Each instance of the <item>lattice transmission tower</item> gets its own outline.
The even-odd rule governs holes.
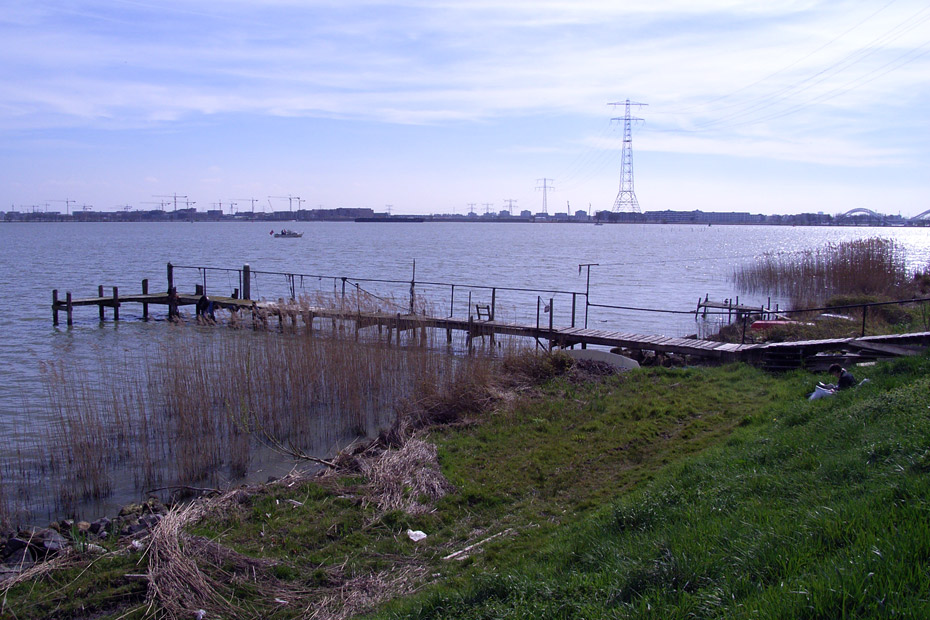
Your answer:
[[[643,119],[631,116],[631,106],[643,106],[648,104],[632,102],[628,99],[624,102],[618,102],[607,104],[615,107],[621,105],[625,105],[625,113],[623,117],[616,117],[610,120],[623,121],[624,127],[619,191],[613,206],[613,212],[623,212],[640,213],[640,208],[634,190],[634,185],[632,151],[632,134],[631,129],[633,121],[643,121]]]

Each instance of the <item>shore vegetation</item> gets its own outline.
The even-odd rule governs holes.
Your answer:
[[[926,300],[930,295],[930,265],[916,268],[910,262],[904,247],[894,240],[878,237],[829,244],[821,248],[793,254],[768,254],[735,270],[731,277],[741,292],[784,299],[788,302],[780,317],[792,322],[755,336],[772,341],[846,337],[930,330],[930,304]],[[719,337],[726,340],[743,340],[746,330],[735,323],[721,329]],[[919,300],[905,303],[891,303],[903,300]]]
[[[528,352],[506,356],[497,366],[474,369],[399,400],[397,422],[377,439],[344,449],[321,476],[295,473],[268,484],[238,487],[191,503],[180,503],[148,534],[135,541],[112,539],[94,542],[95,550],[77,546],[2,583],[0,616],[20,618],[377,618],[674,618],[919,617],[928,604],[930,425],[930,357],[918,356],[855,370],[870,383],[830,398],[809,402],[805,397],[816,377],[801,371],[775,376],[741,364],[712,368],[651,368],[617,374],[599,365]]]

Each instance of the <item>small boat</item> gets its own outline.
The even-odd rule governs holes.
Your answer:
[[[287,229],[283,229],[279,232],[271,231],[271,232],[275,238],[298,238],[302,237],[303,233],[294,231]]]

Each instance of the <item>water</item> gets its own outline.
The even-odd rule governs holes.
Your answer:
[[[166,289],[166,264],[221,267],[232,271],[207,272],[207,291],[227,295],[240,285],[236,270],[247,262],[257,274],[252,283],[252,298],[289,296],[290,280],[271,271],[323,275],[293,280],[296,293],[342,293],[342,276],[347,277],[348,299],[362,290],[377,295],[383,308],[402,312],[408,303],[415,261],[416,296],[428,300],[434,312],[466,317],[468,301],[490,303],[488,285],[533,291],[496,291],[497,319],[535,323],[538,299],[553,300],[555,325],[571,323],[574,291],[575,324],[627,332],[684,336],[699,330],[692,315],[594,308],[584,312],[588,273],[579,264],[598,263],[590,268],[590,302],[599,304],[683,311],[693,310],[699,298],[724,299],[737,294],[729,278],[735,267],[767,252],[794,252],[844,240],[876,236],[894,238],[906,248],[912,267],[930,264],[930,233],[920,228],[828,228],[737,226],[698,226],[445,223],[378,224],[332,223],[287,223],[288,227],[304,232],[302,239],[275,239],[268,233],[281,224],[261,223],[210,223],[118,224],[96,223],[2,224],[0,232],[0,402],[0,459],[24,448],[9,439],[16,436],[40,442],[48,421],[37,419],[35,403],[48,401],[40,369],[42,363],[57,362],[98,372],[102,356],[117,364],[167,333],[163,307],[152,308],[156,321],[141,322],[141,306],[131,304],[120,308],[121,321],[99,323],[96,308],[77,308],[73,328],[51,326],[51,290],[70,291],[77,297],[96,296],[97,285],[118,286],[122,294],[141,292],[141,279],[148,278],[152,292]],[[177,269],[174,273],[179,290],[190,293],[205,275],[194,269]],[[110,501],[117,503],[132,500],[132,485],[121,485]],[[741,295],[742,303],[761,305],[769,300]],[[394,280],[398,283],[358,281],[354,278]]]

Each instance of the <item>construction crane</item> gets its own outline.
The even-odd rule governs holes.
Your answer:
[[[249,201],[251,205],[251,211],[254,216],[255,208],[255,204],[260,199],[252,198],[236,198],[231,200],[236,200]]]
[[[278,199],[287,199],[289,202],[289,211],[293,212],[292,205],[294,200],[298,200],[298,210],[300,207],[300,202],[306,202],[298,196],[293,196],[289,195],[287,196],[268,196],[269,199],[273,198]]]
[[[173,201],[173,208],[175,212],[177,209],[178,199],[183,199],[186,208],[188,208],[197,202],[188,200],[188,196],[182,195],[173,194],[171,195],[153,195],[153,197],[162,198],[171,198]]]
[[[147,201],[145,202],[140,203],[142,204],[146,204],[159,205],[161,210],[164,211],[166,206],[172,203],[164,201],[155,202],[151,201]]]
[[[65,199],[63,200],[55,200],[45,201],[48,202],[54,202],[59,203],[64,202],[66,205],[66,215],[70,215],[70,204],[72,203],[76,203],[76,201],[72,199]]]

